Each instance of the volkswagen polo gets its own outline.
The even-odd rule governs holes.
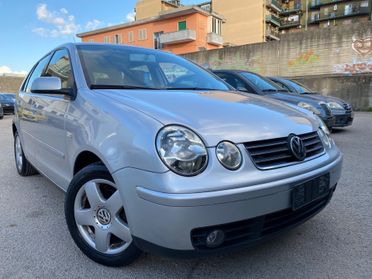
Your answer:
[[[88,257],[101,264],[112,266],[126,265],[134,261],[143,250],[163,255],[182,256],[204,255],[256,244],[302,223],[315,215],[327,205],[331,198],[341,174],[342,156],[321,120],[317,117],[261,96],[238,93],[217,77],[185,59],[165,52],[125,46],[97,44],[67,44],[53,50],[36,63],[23,84],[16,102],[16,112],[13,125],[15,162],[18,173],[23,176],[41,173],[66,192],[65,217],[71,235],[76,244]]]

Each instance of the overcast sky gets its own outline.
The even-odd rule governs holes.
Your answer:
[[[24,73],[28,72],[35,62],[50,50],[59,45],[68,42],[80,41],[74,35],[80,32],[108,26],[133,20],[133,12],[136,0],[65,0],[63,1],[51,0],[40,1],[28,0],[19,1],[15,0],[0,0],[0,74],[5,73]],[[183,4],[201,3],[204,0],[182,0]]]

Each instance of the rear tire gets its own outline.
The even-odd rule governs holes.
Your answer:
[[[26,158],[24,154],[19,136],[17,130],[14,135],[14,152],[16,168],[19,174],[20,175],[25,177],[28,176],[34,175],[38,173],[36,170]]]
[[[71,235],[76,244],[84,254],[97,263],[108,266],[116,267],[128,265],[136,260],[140,256],[141,252],[136,246],[132,238],[127,222],[122,200],[119,192],[110,173],[104,165],[95,163],[84,168],[75,175],[71,182],[66,194],[65,205],[65,215],[67,224]]]

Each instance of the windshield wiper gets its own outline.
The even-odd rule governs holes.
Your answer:
[[[169,88],[165,88],[165,90],[192,90],[190,91],[194,90],[209,91],[216,91],[220,89],[217,89],[209,88],[193,87],[177,87],[173,88],[171,87],[167,87]]]
[[[91,86],[90,84],[90,89],[135,89],[152,90],[161,90],[158,88],[149,87],[141,86],[123,85],[112,85],[96,84],[92,84]]]
[[[279,90],[275,89],[262,89],[262,92],[279,92]]]

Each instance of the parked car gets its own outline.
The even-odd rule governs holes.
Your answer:
[[[3,110],[1,103],[0,104],[0,120],[3,119],[4,115]]]
[[[6,93],[0,93],[0,102],[2,106],[4,114],[14,114],[15,96],[14,94]]]
[[[351,105],[345,101],[339,98],[328,96],[324,96],[319,93],[314,91],[310,89],[304,85],[296,81],[291,80],[278,77],[270,77],[268,78],[289,91],[296,94],[300,94],[303,96],[307,96],[312,98],[317,101],[323,102],[331,109],[332,113],[335,117],[335,123],[332,127],[344,127],[352,125],[354,117],[354,113]]]
[[[76,244],[88,257],[101,264],[112,266],[129,264],[139,256],[142,250],[167,255],[205,255],[252,245],[302,223],[315,215],[328,204],[339,180],[343,156],[330,137],[326,127],[318,118],[267,98],[231,91],[225,83],[214,75],[182,58],[169,53],[147,49],[118,45],[91,44],[66,44],[50,52],[35,65],[22,86],[16,104],[16,113],[13,126],[16,169],[20,175],[27,176],[39,171],[66,192],[65,214],[69,230]]]
[[[263,76],[252,72],[240,70],[215,70],[212,72],[218,76],[237,90],[244,92],[256,94],[278,100],[303,108],[309,110],[321,118],[328,128],[331,130],[335,122],[335,119],[327,105],[306,96],[300,96],[296,94],[291,94],[289,91]]]

